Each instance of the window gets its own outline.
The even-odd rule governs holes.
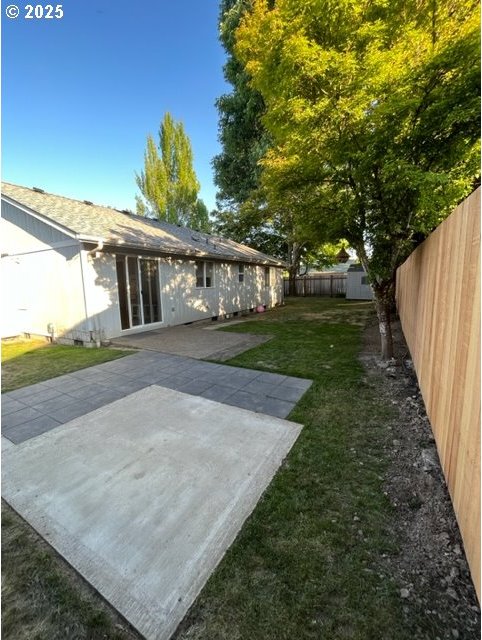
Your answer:
[[[196,262],[196,288],[200,288],[204,286],[204,262]]]
[[[264,270],[264,284],[266,288],[269,288],[270,286],[270,269],[269,267],[265,267]]]
[[[196,288],[210,288],[214,286],[214,262],[197,261],[196,264]]]
[[[368,276],[362,276],[361,279],[361,285],[369,285]]]
[[[243,283],[244,282],[245,270],[245,265],[243,264],[239,264],[238,267],[238,281],[239,283]]]

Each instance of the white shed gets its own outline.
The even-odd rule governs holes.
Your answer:
[[[2,337],[24,333],[51,336],[66,342],[93,343],[123,335],[237,313],[254,311],[258,307],[270,308],[282,303],[282,262],[248,247],[222,238],[138,216],[131,213],[46,193],[41,190],[3,183],[1,232],[2,244]]]
[[[357,300],[373,300],[373,290],[369,283],[367,274],[361,264],[352,264],[347,271],[346,290],[346,299]]]

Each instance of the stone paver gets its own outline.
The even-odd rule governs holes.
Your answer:
[[[44,415],[12,428],[3,430],[4,436],[10,440],[14,444],[18,444],[48,431],[60,425],[60,422],[48,416]]]
[[[2,401],[2,416],[5,416],[9,414],[20,410],[26,408],[25,404],[13,398],[3,398]]]
[[[154,384],[163,387],[284,419],[311,384],[308,380],[207,362],[181,356],[150,351],[140,351],[123,358],[49,380],[2,395],[2,435],[17,444],[46,431]]]

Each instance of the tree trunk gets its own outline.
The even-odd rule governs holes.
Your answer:
[[[289,247],[289,265],[288,269],[289,277],[289,283],[288,296],[297,296],[296,283],[296,277],[298,272],[300,260],[300,245],[294,241]]]
[[[295,296],[297,295],[296,286],[296,269],[294,269],[290,264],[289,271],[289,280],[288,295],[291,296]]]
[[[381,342],[381,358],[384,360],[390,360],[393,356],[393,339],[391,327],[391,310],[393,306],[394,299],[393,301],[392,286],[388,289],[378,287],[374,287],[375,303],[376,311],[378,319]]]
[[[375,276],[371,282],[373,290],[375,306],[378,319],[381,344],[381,359],[386,360],[393,358],[393,339],[391,325],[391,314],[392,310],[395,306],[395,282],[394,277],[390,280],[386,279],[377,281]],[[370,275],[370,261],[365,250],[363,243],[354,243],[354,247],[361,262],[366,272]]]

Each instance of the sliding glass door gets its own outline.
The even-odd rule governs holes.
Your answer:
[[[140,260],[141,282],[142,301],[144,318],[144,324],[152,323],[161,321],[160,305],[159,300],[159,283],[158,262],[154,260]]]
[[[120,316],[122,329],[151,324],[162,320],[159,284],[159,260],[138,258],[130,256],[117,256],[116,261]]]
[[[128,279],[128,284],[130,307],[131,326],[137,326],[142,325],[140,292],[138,268],[138,259],[133,257],[127,257]]]

